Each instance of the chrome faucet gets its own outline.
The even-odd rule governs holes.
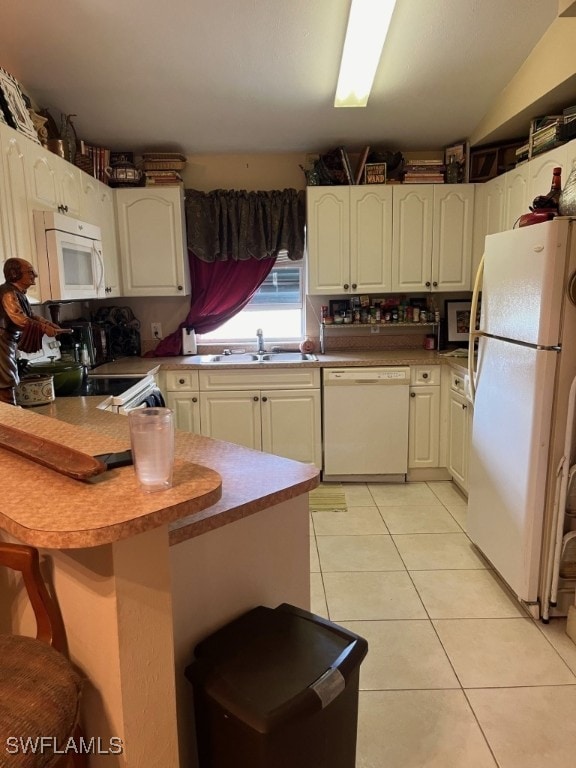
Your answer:
[[[257,354],[264,354],[266,350],[265,349],[264,344],[263,333],[262,329],[257,329],[256,333],[257,339]]]

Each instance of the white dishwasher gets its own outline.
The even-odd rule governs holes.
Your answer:
[[[323,369],[323,434],[324,462],[323,479],[329,481],[405,481],[408,465],[409,397],[410,367],[388,366],[384,367]]]

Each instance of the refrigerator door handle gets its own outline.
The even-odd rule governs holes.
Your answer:
[[[475,399],[477,374],[474,357],[475,343],[476,338],[483,334],[476,329],[476,319],[479,295],[482,282],[484,267],[484,255],[482,255],[476,275],[471,303],[470,316],[469,344],[468,349],[468,368],[470,392],[470,398],[473,405]]]

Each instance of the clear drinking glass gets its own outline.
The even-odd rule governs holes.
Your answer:
[[[150,492],[168,489],[172,486],[172,479],[174,460],[174,432],[173,411],[167,408],[144,408],[130,411],[128,415],[132,452],[136,475],[143,490]]]

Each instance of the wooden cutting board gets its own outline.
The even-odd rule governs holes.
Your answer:
[[[107,471],[107,467],[104,463],[89,455],[42,437],[37,436],[7,425],[0,424],[0,448],[10,451],[69,477],[79,480],[84,480]]]

